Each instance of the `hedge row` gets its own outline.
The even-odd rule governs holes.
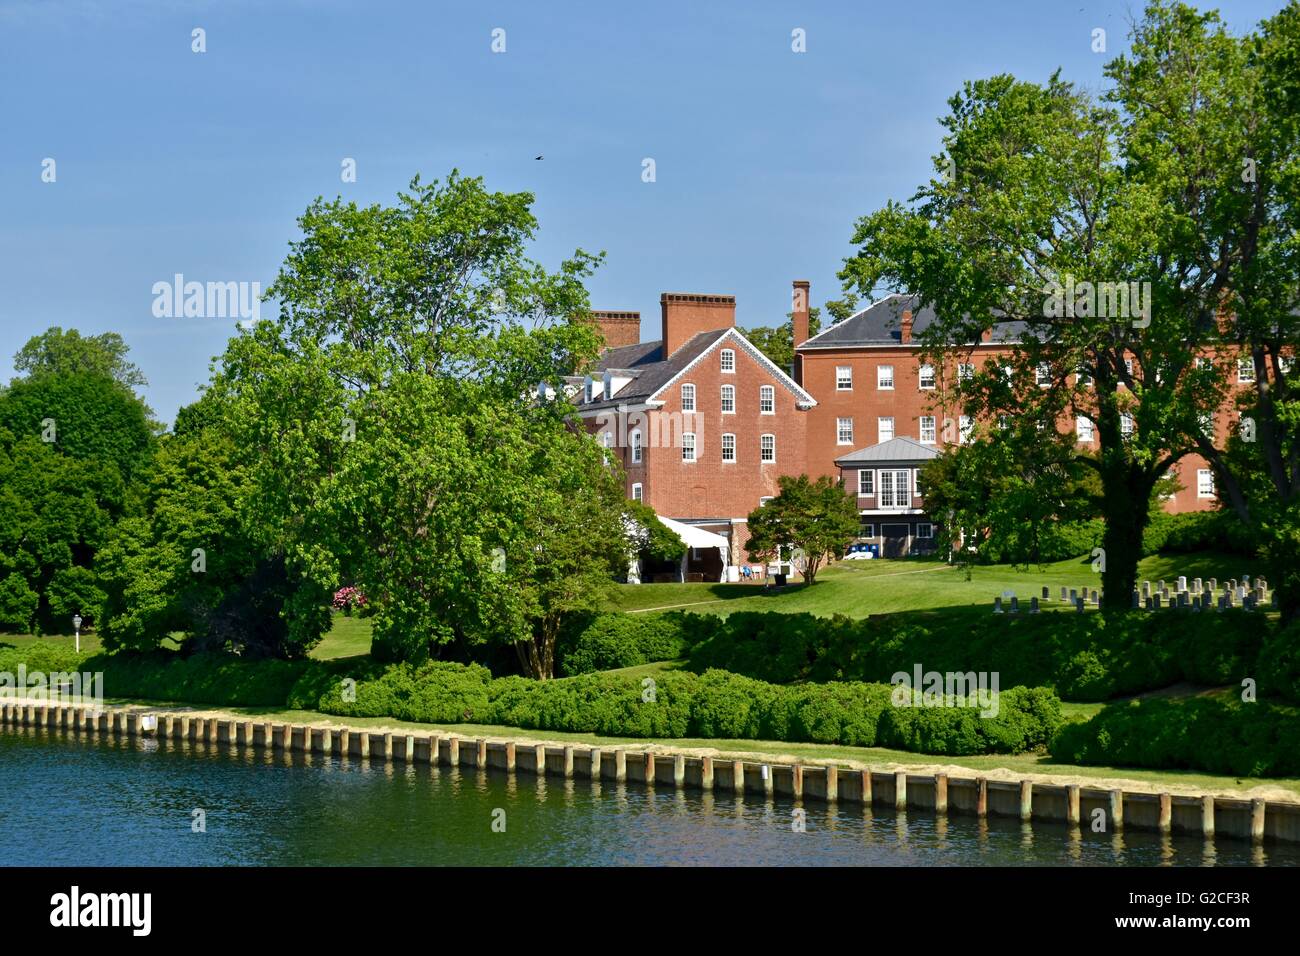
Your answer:
[[[1073,764],[1131,766],[1158,769],[1188,769],[1240,776],[1267,777],[1300,776],[1300,708],[1263,702],[1249,703],[1212,698],[1153,699],[1108,705],[1088,722],[1065,724],[1053,740],[1049,749],[1054,759]]]
[[[1232,683],[1254,676],[1267,627],[1262,615],[1241,611],[1196,614],[1171,611],[1166,613],[997,615],[986,613],[915,612],[856,620],[840,616],[822,618],[807,614],[735,613],[725,619],[702,615],[679,615],[670,619],[681,628],[692,670],[718,668],[775,683],[848,680],[888,683],[895,672],[910,672],[918,662],[927,670],[997,672],[1003,686],[1051,686],[1066,700],[1093,701],[1160,688],[1182,680],[1209,685]],[[1285,682],[1261,679],[1262,691],[1284,693]]]
[[[997,715],[984,717],[973,707],[895,707],[891,701],[891,686],[853,682],[780,686],[713,669],[702,674],[666,672],[654,677],[652,695],[645,680],[618,674],[589,674],[544,683],[517,676],[494,679],[484,667],[434,662],[419,667],[395,665],[373,680],[358,682],[354,700],[344,700],[342,681],[336,680],[316,702],[317,710],[341,716],[387,716],[428,723],[475,722],[542,730],[594,733],[609,736],[668,738],[694,737],[773,740],[890,747],[931,754],[1017,753],[1045,745],[1061,721],[1059,700],[1048,689],[1015,687],[999,694]]]
[[[70,652],[29,649],[0,654],[0,670],[15,670],[21,662],[30,669],[104,671],[105,695],[213,705],[313,709],[341,716],[387,717],[424,723],[488,723],[535,729],[653,738],[709,737],[890,747],[930,754],[1016,753],[1045,746],[1062,721],[1059,699],[1048,689],[1013,687],[999,694],[996,714],[984,718],[975,706],[897,707],[891,702],[891,686],[856,682],[779,686],[716,670],[703,673],[665,672],[652,682],[625,675],[599,673],[543,682],[516,676],[496,678],[483,666],[443,662],[381,666],[361,661],[245,661],[227,656],[200,655],[184,658],[171,652],[101,655],[80,659]],[[355,696],[345,701],[343,692],[349,678],[355,682]]]

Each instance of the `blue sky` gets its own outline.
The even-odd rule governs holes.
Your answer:
[[[814,304],[834,296],[855,218],[893,199],[905,200],[928,175],[947,99],[963,81],[1002,72],[1042,81],[1058,66],[1070,80],[1100,90],[1103,63],[1121,48],[1140,3],[1086,0],[849,2],[548,2],[488,3],[270,0],[0,0],[0,379],[11,377],[10,358],[29,337],[53,325],[123,333],[150,382],[146,397],[163,419],[191,400],[236,325],[232,318],[155,318],[152,286],[182,272],[187,280],[272,282],[303,208],[318,195],[387,202],[418,172],[427,180],[457,167],[497,189],[533,191],[541,229],[532,255],[549,266],[577,247],[608,254],[589,286],[594,307],[641,310],[644,338],[658,338],[658,293],[667,290],[735,294],[741,326],[773,324],[788,311],[791,279],[810,278]],[[1278,9],[1277,0],[1220,3],[1230,27],[1243,31]],[[191,52],[191,30],[206,30],[207,53]],[[1107,30],[1107,54],[1092,52],[1092,30]],[[345,157],[357,160],[357,182],[339,179]],[[657,181],[642,183],[642,159],[654,158]],[[791,51],[793,29],[806,30],[806,53]],[[44,159],[55,159],[57,181],[41,182]],[[505,53],[490,50],[495,28],[505,29]]]

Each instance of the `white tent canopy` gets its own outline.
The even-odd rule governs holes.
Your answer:
[[[727,539],[723,536],[698,527],[681,523],[661,516],[657,516],[659,521],[672,531],[689,547],[698,549],[719,548],[723,550],[724,562],[729,545]]]

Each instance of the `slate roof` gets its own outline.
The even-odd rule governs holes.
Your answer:
[[[840,457],[835,460],[836,465],[849,465],[886,462],[924,462],[938,457],[940,453],[935,446],[923,444],[915,439],[905,436],[899,436],[881,443],[859,449]]]
[[[580,406],[583,411],[597,410],[644,401],[653,395],[730,331],[729,327],[696,334],[677,349],[667,360],[662,359],[663,341],[655,341],[606,350],[599,358],[594,376],[607,370],[618,370],[633,373],[633,381],[628,383],[612,398],[605,398]]]
[[[908,308],[913,311],[913,336],[911,344],[920,348],[916,338],[936,320],[935,311],[931,307],[918,308],[919,296],[896,293],[875,302],[843,321],[812,337],[798,347],[798,351],[859,346],[901,345],[901,313]],[[992,327],[992,343],[1014,342],[1022,333],[1026,323],[1016,321],[1012,322],[995,322]]]

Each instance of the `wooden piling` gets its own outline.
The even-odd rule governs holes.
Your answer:
[[[943,773],[937,773],[935,777],[935,810],[936,814],[946,814],[948,809],[948,775]]]

